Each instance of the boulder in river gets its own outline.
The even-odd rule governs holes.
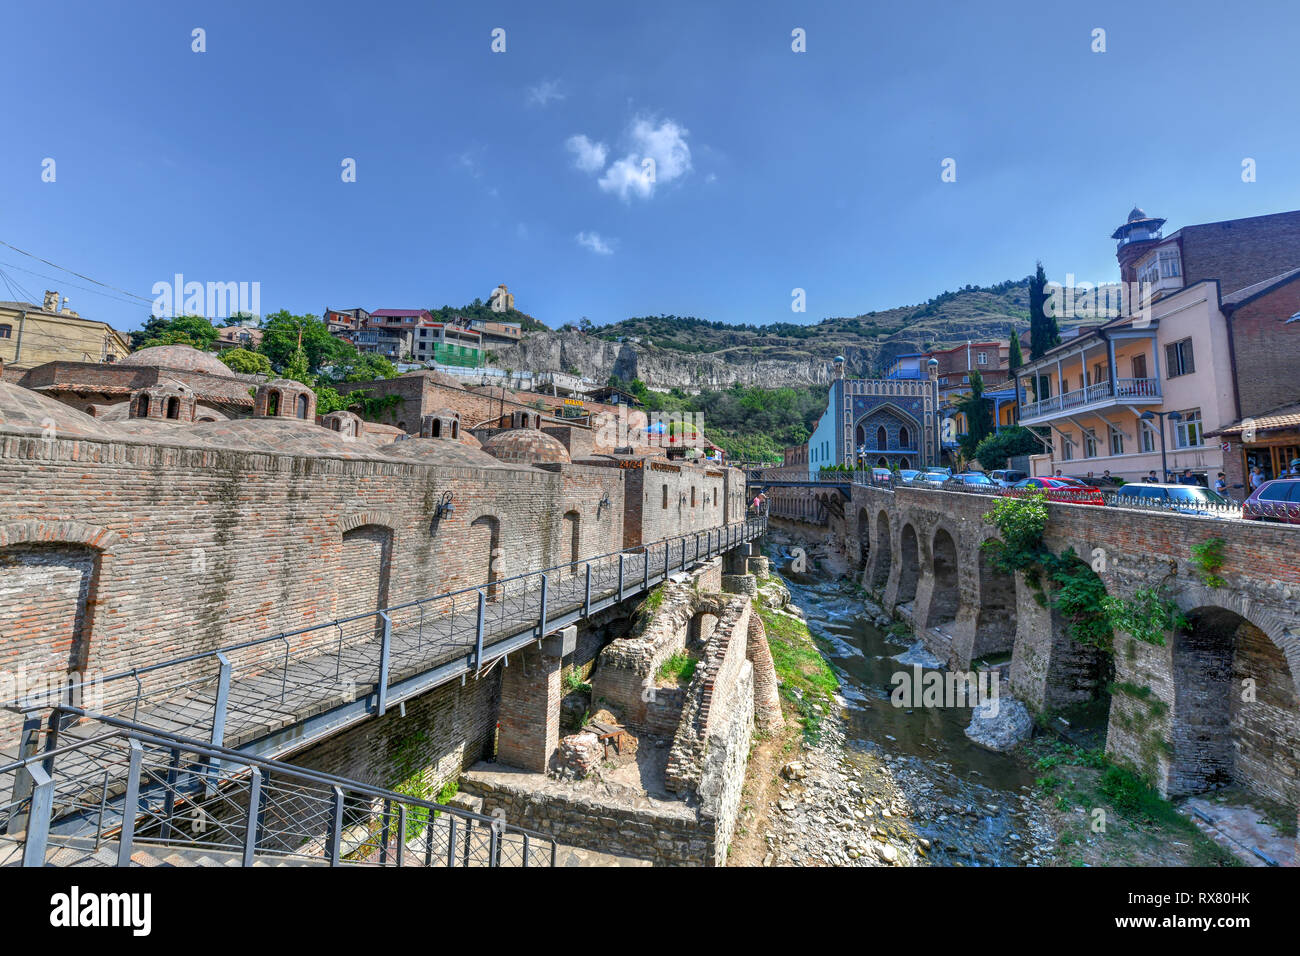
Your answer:
[[[1023,703],[1007,695],[989,696],[973,709],[971,722],[965,730],[966,736],[978,745],[1000,752],[1008,751],[1030,736],[1033,726],[1033,718]]]

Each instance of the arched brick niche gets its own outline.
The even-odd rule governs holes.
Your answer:
[[[131,394],[128,415],[132,419],[168,420],[189,423],[195,421],[197,402],[194,393],[187,387],[177,384],[160,384],[137,390]]]
[[[326,414],[321,421],[322,426],[338,433],[344,438],[359,438],[363,432],[362,419],[354,412],[340,410]]]
[[[24,669],[30,677],[46,677],[41,686],[66,682],[65,676],[85,669],[90,661],[100,581],[105,577],[108,549],[116,542],[116,535],[107,529],[78,522],[29,520],[0,524],[0,593],[23,593],[22,601],[0,602],[0,645],[6,652],[6,669]],[[0,717],[0,726],[8,725]]]
[[[314,391],[301,383],[292,380],[278,379],[264,383],[258,387],[255,394],[254,417],[268,417],[291,418],[315,422],[316,397]]]

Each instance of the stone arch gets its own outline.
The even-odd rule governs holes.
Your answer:
[[[277,389],[271,389],[267,391],[266,400],[266,415],[269,417],[275,417],[279,415],[280,411],[280,406],[281,392]]]
[[[495,515],[484,513],[469,522],[467,539],[465,543],[465,553],[470,556],[471,566],[478,565],[478,573],[470,573],[471,585],[485,588],[485,592],[489,600],[495,600],[502,590],[497,583],[503,576],[501,545],[501,522]]]
[[[871,551],[871,532],[869,515],[866,506],[859,508],[857,516],[857,535],[859,543],[859,560],[864,567],[868,565]]]
[[[393,528],[385,523],[359,523],[342,531],[340,549],[340,570],[336,594],[336,616],[340,618],[369,613],[383,609],[389,605],[389,587],[393,545]],[[378,635],[382,632],[382,621],[377,615],[373,618],[365,618],[344,627],[353,635],[360,636],[368,632]]]
[[[1167,791],[1171,796],[1198,792],[1237,784],[1281,804],[1300,805],[1300,782],[1289,772],[1300,753],[1300,695],[1296,688],[1295,674],[1284,650],[1263,628],[1235,609],[1214,605],[1201,606],[1187,613],[1189,627],[1173,636],[1171,652],[1174,694],[1170,725],[1171,749]],[[1243,700],[1248,686],[1253,691],[1253,700]]]
[[[719,616],[714,609],[700,609],[690,620],[687,632],[687,643],[701,644],[709,640],[716,630],[719,620]],[[757,617],[757,613],[752,616]]]
[[[116,542],[116,535],[107,529],[71,521],[45,521],[30,520],[0,524],[0,593],[23,594],[22,601],[0,602],[0,633],[6,637],[9,653],[5,663],[7,669],[25,668],[34,674],[63,672],[71,675],[86,669],[90,662],[101,582],[107,579],[110,547]],[[9,727],[3,719],[0,726]]]
[[[892,402],[887,402],[870,409],[858,418],[855,424],[863,429],[864,434],[871,437],[878,444],[874,451],[885,452],[896,452],[902,450],[915,452],[915,448],[899,440],[902,435],[914,440],[917,435],[921,434],[920,423],[916,417]],[[880,440],[884,431],[884,442]]]
[[[395,516],[389,511],[372,509],[353,513],[340,517],[338,522],[340,533],[344,533],[368,524],[387,526],[391,531],[396,525]]]
[[[874,588],[883,589],[889,580],[892,560],[892,543],[890,537],[890,519],[887,511],[881,509],[877,515],[875,531],[876,537],[874,552],[876,556],[871,583]]]
[[[984,657],[1008,653],[1013,649],[1016,629],[1016,583],[1014,575],[1000,572],[993,568],[988,552],[979,546],[976,553],[979,598],[976,614],[976,627],[972,653],[973,657]]]
[[[960,604],[960,595],[957,546],[953,535],[945,527],[939,527],[935,531],[930,544],[932,589],[924,627],[943,627],[955,622]]]
[[[560,540],[566,548],[562,563],[569,565],[575,565],[581,558],[581,516],[577,510],[568,510],[562,517],[563,532]],[[577,568],[573,567],[573,572],[577,574]]]
[[[150,407],[150,398],[148,394],[141,394],[138,399],[137,412],[137,417],[141,418],[145,418],[149,417]]]
[[[918,535],[912,523],[906,522],[900,532],[900,555],[898,585],[895,604],[905,604],[915,600],[921,571]]]

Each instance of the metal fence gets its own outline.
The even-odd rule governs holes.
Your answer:
[[[77,709],[54,708],[27,714],[26,742],[38,741],[35,751],[0,767],[0,785],[9,797],[0,807],[0,865],[38,866],[72,860],[77,864],[130,866],[138,849],[155,859],[176,852],[191,861],[249,865],[480,866],[555,866],[557,846],[550,837],[490,817],[330,775],[167,734],[112,718],[89,718]]]
[[[1248,507],[1241,502],[1229,499],[1226,503],[1171,501],[1123,494],[1110,490],[1095,492],[1067,489],[1043,491],[965,484],[952,480],[941,483],[919,481],[905,482],[892,472],[887,476],[876,476],[871,471],[858,469],[850,471],[827,471],[818,473],[816,481],[823,484],[852,484],[891,492],[900,487],[935,493],[947,493],[1023,497],[1041,493],[1049,503],[1098,505],[1098,493],[1105,506],[1141,512],[1179,515],[1183,517],[1240,520],[1261,520],[1295,524],[1300,522],[1300,503],[1286,502],[1252,501]]]
[[[633,552],[615,552],[356,615],[177,658],[1,703],[4,708],[20,711],[71,702],[90,711],[221,745],[246,747],[250,741],[270,740],[260,752],[277,753],[276,733],[300,747],[305,738],[297,728],[306,720],[320,737],[448,681],[480,673],[498,659],[551,632],[654,586],[675,572],[758,537],[766,528],[766,516],[756,515],[725,526],[657,541]]]

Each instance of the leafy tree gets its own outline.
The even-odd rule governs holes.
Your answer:
[[[188,345],[205,351],[211,348],[218,336],[218,331],[206,317],[192,315],[187,315],[169,319],[151,316],[142,330],[131,333],[132,347],[136,349],[165,345],[181,344]]]
[[[1046,315],[1045,307],[1047,300],[1046,286],[1047,281],[1043,264],[1038,262],[1035,275],[1030,281],[1029,291],[1030,305],[1030,360],[1036,360],[1061,342],[1058,326],[1055,317]]]
[[[316,377],[310,373],[307,356],[304,350],[300,349],[293,354],[288,363],[281,371],[281,376],[286,379],[293,380],[314,388]]]
[[[343,342],[342,356],[331,367],[331,377],[337,381],[352,382],[360,382],[394,378],[400,373],[390,360],[381,355],[373,353],[361,353],[348,343]]]
[[[1009,457],[1039,453],[1043,446],[1029,429],[1017,425],[1002,429],[999,433],[987,436],[975,447],[974,456],[986,470],[1006,467],[1006,462]]]
[[[172,319],[156,316],[150,316],[141,329],[130,332],[130,344],[133,351],[145,347],[144,343],[151,340],[160,338],[170,330]]]
[[[272,369],[269,359],[261,353],[241,348],[226,349],[216,357],[234,372],[245,374],[272,374]]]
[[[267,357],[275,368],[284,369],[300,348],[305,353],[309,372],[316,373],[322,367],[346,356],[350,345],[330,334],[326,324],[313,315],[292,315],[285,309],[263,318],[263,338],[257,350]]]

